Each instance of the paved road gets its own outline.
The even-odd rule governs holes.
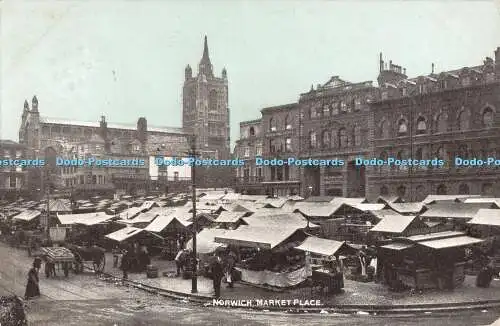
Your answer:
[[[301,315],[264,312],[252,312],[237,310],[227,310],[196,306],[186,303],[167,299],[112,283],[101,281],[91,274],[79,275],[70,274],[70,278],[47,279],[41,274],[41,284],[42,298],[29,302],[27,308],[28,317],[31,325],[42,326],[46,325],[57,326],[90,326],[191,325],[242,325],[273,326],[306,324],[311,326],[328,325],[348,325],[357,324],[361,326],[387,325],[410,326],[417,325],[462,326],[488,325],[500,316],[500,311],[454,313],[450,315],[438,315],[387,317],[367,316],[348,316],[329,314],[311,314]],[[10,248],[0,243],[0,294],[14,293],[23,296],[26,282],[26,274],[33,260],[24,252]]]

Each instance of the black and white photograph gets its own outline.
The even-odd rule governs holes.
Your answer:
[[[338,0],[232,0],[2,0],[0,10],[0,326],[75,326],[202,325],[223,326],[354,325],[367,326],[487,326],[500,325],[500,0]]]

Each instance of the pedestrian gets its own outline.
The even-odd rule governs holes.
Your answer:
[[[115,246],[112,251],[113,257],[113,267],[116,268],[118,267],[119,258],[121,253],[121,251],[118,246]]]
[[[41,259],[39,258],[35,258],[31,269],[29,270],[28,275],[28,279],[26,287],[25,296],[25,300],[28,300],[35,297],[39,297],[40,295],[39,280],[39,271],[41,267]]]
[[[229,288],[233,288],[234,278],[233,280],[234,269],[236,262],[236,256],[233,251],[229,251],[226,258],[225,274],[227,283]]]
[[[121,268],[123,272],[123,278],[124,280],[128,279],[128,273],[130,270],[133,257],[133,253],[131,249],[132,248],[127,248],[122,258],[121,264]]]
[[[184,249],[180,249],[178,253],[175,258],[176,267],[177,269],[176,277],[180,276],[181,272],[185,271],[184,270],[184,265],[186,258],[186,252]]]
[[[212,276],[213,280],[213,285],[216,299],[220,297],[220,295],[221,281],[224,275],[224,270],[222,261],[219,255],[215,253],[215,258],[212,264],[211,271]]]

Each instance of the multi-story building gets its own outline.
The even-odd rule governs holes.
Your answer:
[[[301,178],[302,192],[312,195],[333,196],[347,196],[352,197],[365,196],[366,188],[366,182],[365,169],[355,166],[355,159],[370,152],[369,133],[373,128],[372,121],[370,117],[370,102],[374,100],[377,90],[370,81],[355,83],[347,82],[334,75],[325,85],[318,85],[316,89],[312,88],[308,93],[301,94],[299,101],[301,118],[301,142],[300,155],[301,159],[326,160],[332,160],[328,165],[303,167],[299,169]]]
[[[455,166],[455,157],[473,159],[500,158],[500,116],[497,111],[500,106],[500,48],[496,48],[495,59],[487,57],[482,65],[450,71],[435,73],[433,66],[431,74],[409,79],[400,67],[392,64],[387,65],[380,57],[380,72],[378,80],[380,88],[381,99],[371,104],[375,125],[373,141],[372,156],[386,160],[386,158],[427,160],[438,159],[444,160],[445,165],[441,167],[431,166],[383,166],[371,169],[368,176],[371,196],[394,194],[409,200],[421,200],[429,194],[465,194],[500,195],[500,170],[498,166],[468,167]]]
[[[29,168],[36,168],[34,167],[27,167],[8,165],[0,165],[0,198],[5,199],[13,199],[24,195],[29,190],[29,181],[28,172]],[[19,160],[26,159],[30,157],[29,149],[25,146],[16,142],[9,140],[0,140],[0,160]]]
[[[268,107],[261,110],[262,118],[262,137],[263,151],[262,155],[263,159],[271,160],[274,159],[286,161],[289,157],[296,157],[299,152],[300,116],[300,109],[298,103],[293,103],[279,106]],[[279,196],[294,195],[300,193],[300,168],[296,166],[286,164],[277,166],[273,165],[263,166],[263,172],[264,180],[261,184],[266,194]]]
[[[244,161],[244,166],[238,167],[236,169],[236,174],[235,191],[239,192],[243,192],[247,194],[263,194],[264,190],[261,185],[261,182],[264,181],[263,167],[259,166],[256,166],[256,158],[263,156],[263,146],[261,134],[263,133],[261,119],[257,119],[240,123],[240,139],[236,141],[236,145],[234,150],[235,156]]]

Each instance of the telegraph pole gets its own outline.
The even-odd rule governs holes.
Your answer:
[[[197,286],[197,232],[198,224],[197,226],[196,199],[196,194],[195,171],[195,166],[194,161],[191,167],[192,200],[192,212],[193,226],[192,233],[193,239],[192,237],[193,243],[193,255],[194,257],[192,275],[192,288],[191,293],[198,293]],[[196,137],[194,134],[191,138],[191,149],[189,153],[193,160],[196,156]]]

